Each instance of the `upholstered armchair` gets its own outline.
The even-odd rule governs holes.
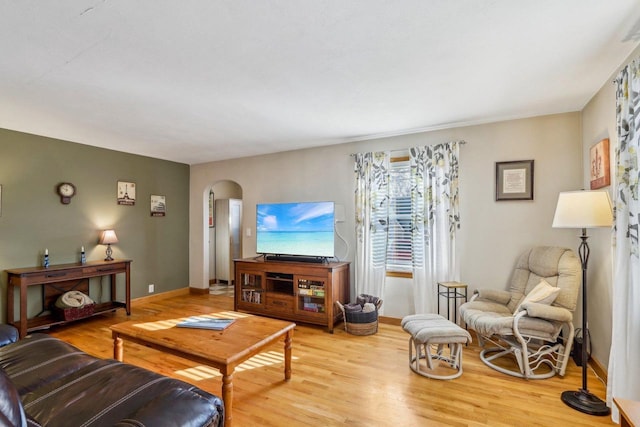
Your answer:
[[[581,280],[581,264],[573,250],[556,247],[534,247],[521,255],[516,264],[508,290],[484,289],[476,290],[471,300],[460,307],[460,315],[469,328],[476,332],[479,343],[483,348],[480,355],[481,360],[490,367],[506,374],[529,379],[548,378],[556,374],[564,376],[574,336],[573,313],[576,307]],[[515,364],[497,360],[505,357],[515,359]]]

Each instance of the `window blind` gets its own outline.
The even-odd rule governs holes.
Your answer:
[[[386,259],[387,271],[406,272],[412,272],[411,217],[411,192],[410,163],[407,157],[398,159],[392,159],[390,166],[389,184],[390,194],[388,219],[389,223],[387,245],[387,251]]]

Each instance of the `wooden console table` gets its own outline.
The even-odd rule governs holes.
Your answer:
[[[79,290],[89,294],[89,279],[94,277],[111,276],[111,302],[96,303],[93,316],[125,307],[128,316],[131,312],[130,275],[130,266],[131,260],[117,260],[111,261],[90,261],[85,264],[75,263],[71,264],[53,265],[47,268],[37,267],[14,269],[5,270],[8,274],[7,297],[7,323],[17,327],[21,338],[31,331],[48,328],[54,325],[67,323],[67,321],[52,314],[39,315],[32,318],[27,317],[27,293],[29,286],[41,286],[43,311],[50,309],[52,304],[59,295],[68,290]],[[116,301],[116,275],[124,272],[126,285],[125,302]],[[15,303],[13,291],[19,287],[19,319],[16,321],[14,307]]]

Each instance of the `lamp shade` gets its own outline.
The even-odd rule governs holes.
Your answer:
[[[106,230],[104,230],[101,235],[99,242],[99,244],[113,244],[118,243],[118,239],[114,230],[110,229]]]
[[[557,228],[583,228],[610,227],[613,222],[612,207],[610,198],[608,192],[604,191],[572,191],[568,192],[561,192],[559,195],[556,209],[553,221],[552,227]]]

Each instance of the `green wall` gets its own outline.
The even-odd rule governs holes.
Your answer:
[[[105,247],[97,244],[101,229],[114,228],[120,241],[113,246],[114,258],[131,259],[131,289],[133,298],[148,295],[148,284],[155,283],[155,293],[187,287],[189,274],[189,165],[140,156],[12,131],[0,129],[0,184],[2,188],[0,222],[0,321],[6,322],[6,269],[40,265],[44,248],[49,250],[51,265],[78,262],[80,247],[84,245],[88,261],[105,258]],[[117,181],[135,182],[137,188],[135,206],[121,206],[116,203]],[[62,204],[55,190],[60,182],[71,182],[77,187],[77,193],[68,205]],[[166,196],[166,217],[150,217],[150,194]],[[40,311],[39,289],[31,289],[29,296],[29,316]],[[92,297],[98,296],[101,288],[108,299],[108,286],[101,285],[98,279],[91,284]],[[123,279],[119,278],[118,288],[123,290]]]

